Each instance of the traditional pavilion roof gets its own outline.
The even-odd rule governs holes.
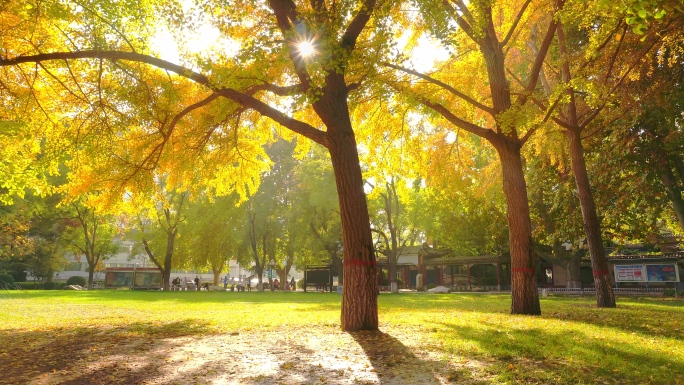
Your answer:
[[[423,265],[428,266],[441,266],[456,265],[469,264],[492,263],[503,263],[511,261],[509,255],[497,255],[493,254],[481,255],[459,255],[448,253],[450,254],[436,255],[424,255],[422,261]]]
[[[607,259],[612,262],[634,262],[632,263],[641,262],[645,262],[672,261],[684,261],[684,254],[683,250],[678,252],[674,252],[658,254],[651,255],[651,254],[618,255],[610,256]]]

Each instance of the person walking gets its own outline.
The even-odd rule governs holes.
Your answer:
[[[197,275],[195,279],[194,279],[196,290],[199,291],[201,290],[200,281],[199,277]]]
[[[290,283],[290,288],[292,291],[296,291],[296,281],[294,277],[292,277]]]
[[[224,278],[224,282],[223,280],[224,286],[224,291],[227,290],[228,281],[228,277],[227,274]]]

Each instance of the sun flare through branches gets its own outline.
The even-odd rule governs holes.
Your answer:
[[[311,38],[309,39],[305,39],[300,41],[295,44],[298,54],[303,58],[309,58],[317,54],[318,52],[316,49],[314,42],[315,38]]]

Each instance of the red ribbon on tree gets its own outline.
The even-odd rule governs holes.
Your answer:
[[[594,271],[593,274],[595,276],[605,276],[609,274],[609,271],[607,270],[596,270],[598,271]]]

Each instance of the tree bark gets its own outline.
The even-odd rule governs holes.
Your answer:
[[[536,256],[533,249],[531,230],[530,212],[526,185],[520,152],[520,145],[517,141],[505,138],[493,142],[499,156],[503,175],[503,188],[506,199],[511,261],[511,285],[512,295],[511,314],[518,314],[537,315],[541,314],[536,278]]]
[[[581,288],[581,256],[574,253],[570,256],[569,260],[566,264],[566,271],[568,275],[568,278],[566,286],[568,288]]]
[[[93,287],[94,275],[94,271],[95,267],[94,264],[89,264],[88,269],[88,289],[92,289]]]
[[[213,269],[212,274],[213,272],[213,283],[211,283],[215,286],[218,286],[221,273],[221,270]]]
[[[162,271],[162,283],[164,290],[170,290],[171,275],[172,261],[175,239],[177,232],[177,228],[174,228],[174,230],[167,233],[167,246],[165,256],[164,263]]]
[[[576,129],[566,130],[570,145],[570,152],[573,171],[575,178],[583,219],[584,230],[586,236],[590,254],[596,292],[597,306],[601,308],[605,307],[609,308],[616,307],[615,299],[609,277],[609,271],[601,234],[599,217],[598,218],[584,158],[581,140],[580,130]]]
[[[329,149],[334,170],[339,199],[344,250],[343,272],[345,280],[343,291],[341,319],[341,326],[344,331],[367,330],[378,330],[377,295],[377,264],[372,239],[366,199],[354,133],[350,121],[347,125],[328,131]],[[346,120],[349,121],[348,113],[345,107]]]

